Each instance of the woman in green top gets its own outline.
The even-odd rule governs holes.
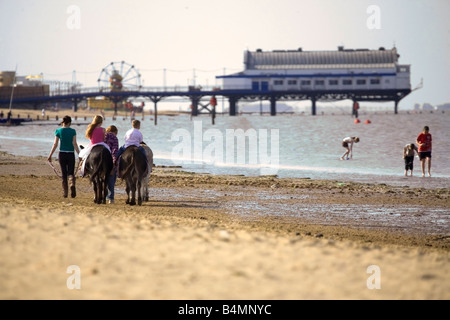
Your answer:
[[[71,124],[71,117],[66,115],[61,123],[62,127],[56,130],[55,135],[55,140],[48,158],[48,162],[52,162],[52,156],[59,144],[60,144],[59,157],[60,166],[61,166],[62,178],[63,194],[64,198],[68,198],[68,186],[69,178],[71,181],[71,197],[76,198],[75,178],[75,156],[74,152],[75,150],[79,155],[80,151],[77,144],[76,135],[76,131],[72,128],[70,128]]]

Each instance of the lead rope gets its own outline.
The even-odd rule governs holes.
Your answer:
[[[76,168],[75,174],[79,176],[80,177],[84,177],[84,171],[82,175],[81,169],[82,170],[83,163],[85,160],[86,159],[79,158],[77,169]]]
[[[55,167],[52,163],[53,162],[51,162],[47,160],[47,162],[53,170],[58,177],[61,178],[63,177],[59,174],[59,173]]]

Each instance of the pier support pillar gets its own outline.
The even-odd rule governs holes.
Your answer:
[[[275,96],[271,96],[270,99],[270,115],[272,116],[276,116],[277,112],[276,107],[276,102],[277,100]]]
[[[198,116],[198,107],[200,99],[200,97],[196,96],[191,96],[190,98],[192,103],[191,105],[192,109],[191,112],[191,116]]]
[[[155,100],[154,103],[154,124],[157,125],[157,116],[158,118],[157,109],[157,102],[159,101]]]
[[[312,97],[311,99],[312,105],[311,114],[315,116],[316,114],[316,97]]]
[[[114,116],[117,116],[118,114],[118,104],[119,100],[114,99],[110,99],[113,101],[114,105]]]
[[[78,99],[74,99],[73,111],[76,112],[78,111]]]
[[[236,116],[236,107],[237,101],[238,99],[234,97],[229,97],[229,115],[232,116]]]
[[[398,114],[398,108],[399,100],[395,100],[394,113],[397,114]]]
[[[157,104],[161,99],[161,98],[156,96],[153,96],[149,97],[150,99],[154,104],[154,124],[157,125],[158,112],[157,111]]]

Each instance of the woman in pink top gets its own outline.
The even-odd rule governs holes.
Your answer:
[[[102,126],[103,122],[103,117],[100,115],[96,115],[87,129],[85,135],[86,138],[90,139],[90,142],[88,146],[80,151],[79,156],[82,160],[80,161],[82,165],[79,165],[79,175],[84,177],[84,169],[85,161],[89,155],[91,150],[94,145],[102,144],[110,151],[109,146],[105,143],[106,131]]]
[[[106,132],[104,128],[102,127],[101,127],[103,123],[103,117],[99,115],[96,115],[90,125],[88,127],[85,134],[86,138],[90,139],[90,144],[93,145],[100,143],[105,141]]]

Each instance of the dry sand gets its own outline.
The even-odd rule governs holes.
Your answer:
[[[272,177],[213,176],[183,173],[171,169],[157,168],[150,180],[151,200],[140,206],[125,206],[124,184],[118,180],[116,204],[99,205],[93,204],[93,192],[87,178],[77,180],[77,198],[63,199],[60,180],[42,158],[20,157],[0,152],[0,299],[250,299],[450,299],[450,234],[447,222],[443,230],[417,225],[413,228],[401,228],[356,215],[333,219],[323,214],[323,220],[311,220],[301,216],[264,215],[264,207],[276,202],[285,207],[301,206],[308,208],[319,202],[325,205],[363,205],[395,207],[418,205],[450,212],[450,189],[419,189],[330,181],[316,181],[305,179],[279,179]],[[67,273],[68,266],[79,266],[81,289],[69,289],[66,282],[73,273]],[[380,273],[368,272],[368,266],[378,266]],[[266,194],[274,194],[275,198],[263,199]],[[367,288],[380,283],[380,289]]]

